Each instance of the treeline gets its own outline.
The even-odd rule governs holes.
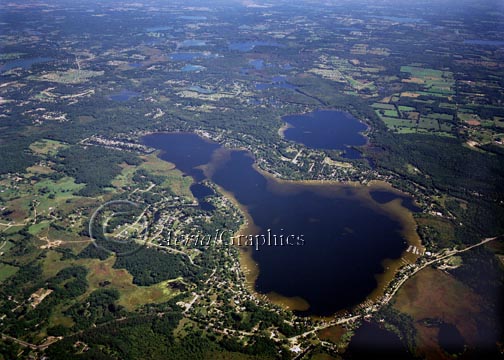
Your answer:
[[[229,337],[219,340],[216,334],[195,329],[189,330],[188,334],[182,337],[175,337],[174,331],[182,317],[180,308],[175,305],[173,299],[167,303],[156,306],[160,311],[160,306],[164,308],[162,313],[137,315],[131,314],[126,318],[113,320],[66,337],[62,340],[50,346],[46,351],[46,355],[53,360],[73,358],[80,359],[108,359],[112,358],[129,359],[189,359],[200,360],[230,356],[240,356],[239,354],[253,355],[262,359],[273,359],[282,357],[278,352],[278,346],[271,340],[260,336],[246,346]]]
[[[165,280],[176,278],[180,276],[193,281],[199,278],[198,268],[190,264],[187,258],[179,254],[174,254],[150,248],[141,248],[141,249],[126,256],[118,256],[113,268],[123,268],[133,275],[133,283],[142,286],[146,286],[158,283]]]
[[[480,238],[504,233],[504,208],[498,203],[504,199],[504,157],[476,151],[463,147],[460,140],[426,135],[412,134],[395,135],[390,133],[380,132],[374,134],[375,146],[367,150],[367,154],[372,158],[377,167],[387,172],[395,173],[407,181],[413,181],[424,187],[427,193],[432,194],[439,190],[453,197],[468,201],[467,210],[456,203],[447,203],[448,210],[456,215],[464,226],[455,226],[458,240],[468,243],[473,242]],[[419,172],[408,171],[407,164],[413,165]]]
[[[35,156],[31,154],[28,148],[28,145],[21,141],[19,142],[10,140],[7,145],[0,145],[0,174],[22,172],[24,172],[26,168],[34,164],[36,160]]]
[[[224,319],[226,327],[247,331],[251,331],[255,326],[259,325],[259,330],[264,330],[273,327],[277,328],[281,333],[288,337],[294,336],[302,333],[305,329],[299,326],[294,326],[290,325],[284,321],[284,317],[274,311],[268,310],[257,305],[251,301],[247,301],[242,305],[245,307],[245,311],[239,313],[235,312],[233,307],[229,305],[224,305],[222,309],[225,315]]]
[[[386,324],[385,327],[395,333],[401,340],[406,346],[409,351],[413,353],[415,349],[416,345],[415,336],[416,338],[416,330],[414,326],[414,321],[412,317],[395,309],[392,305],[388,305],[381,308],[377,314],[377,317],[385,319]]]
[[[119,164],[126,163],[129,165],[139,165],[142,161],[132,153],[108,149],[102,147],[94,146],[83,147],[79,146],[72,146],[60,151],[58,156],[53,159],[57,164],[57,170],[75,178],[77,183],[85,183],[86,187],[79,191],[79,195],[86,196],[93,196],[100,193],[106,187],[111,186],[111,182],[121,171]]]
[[[24,266],[3,285],[0,291],[2,298],[0,308],[0,312],[7,316],[3,319],[3,332],[15,337],[23,338],[35,334],[37,328],[47,326],[52,312],[55,307],[85,293],[88,285],[86,280],[87,270],[81,266],[69,267],[62,270],[52,277],[44,281],[42,275],[42,268],[35,262]],[[52,291],[39,303],[35,305],[36,298],[32,298],[29,302],[30,295],[38,291]]]
[[[504,272],[495,252],[485,247],[481,246],[470,251],[460,254],[463,265],[450,271],[456,278],[468,286],[479,295],[479,312],[474,318],[477,329],[475,334],[477,349],[469,349],[469,353],[468,358],[480,356],[478,358],[499,358],[499,347],[496,345],[504,343],[504,326],[501,320],[504,314],[503,307],[504,298],[502,290],[504,286]],[[496,253],[502,256],[502,249]]]
[[[110,321],[119,317],[127,314],[120,305],[116,305],[116,302],[119,298],[119,292],[115,289],[98,289],[91,293],[82,303],[78,303],[69,308],[64,314],[73,318],[75,324],[72,330],[78,330],[87,329],[93,326]]]

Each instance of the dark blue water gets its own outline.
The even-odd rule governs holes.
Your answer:
[[[408,352],[406,348],[397,335],[380,327],[380,326],[373,322],[371,323],[364,323],[355,333],[351,340],[343,358],[349,360],[367,360],[372,359],[403,360],[414,359],[414,356]]]
[[[398,258],[407,246],[400,233],[401,227],[399,222],[386,216],[378,210],[376,203],[358,196],[354,187],[331,185],[317,186],[294,183],[279,183],[267,178],[253,168],[253,158],[245,151],[234,151],[216,165],[211,180],[233,194],[240,204],[247,207],[255,225],[260,228],[260,236],[277,235],[277,245],[263,246],[253,253],[254,260],[259,264],[260,272],[256,282],[256,288],[259,292],[266,293],[273,291],[285,296],[300,296],[310,303],[310,309],[302,314],[330,315],[338,310],[360,303],[377,287],[375,275],[383,272],[382,261],[387,258]],[[161,158],[175,164],[181,170],[199,181],[204,178],[203,172],[195,167],[210,162],[215,151],[219,146],[191,134],[155,134],[142,138],[146,145],[162,150]],[[280,243],[280,237],[286,240]]]
[[[206,141],[194,134],[184,133],[168,133],[164,134],[159,134],[149,135],[143,138],[143,141],[151,147],[163,150],[159,158],[174,163],[179,170],[194,178],[196,182],[202,181],[205,177],[203,171],[195,167],[210,163],[214,151],[221,147],[218,144]]]
[[[458,330],[454,325],[447,323],[443,322],[439,327],[438,340],[439,344],[443,350],[452,355],[463,353],[465,349],[465,341]]]
[[[361,146],[366,144],[366,138],[360,133],[368,129],[365,125],[349,114],[341,111],[324,110],[300,115],[292,115],[283,117],[283,120],[293,127],[287,129],[284,133],[286,139],[298,142],[315,149],[321,149],[344,150],[346,154],[342,156],[349,158],[360,158],[360,154],[347,146]]]
[[[131,99],[140,95],[140,93],[128,90],[122,90],[121,92],[109,95],[109,99],[114,101],[121,102],[125,102]]]
[[[281,44],[273,41],[248,41],[244,42],[240,42],[232,43],[228,46],[229,50],[244,52],[252,51],[255,47],[259,46],[268,47],[285,47]]]
[[[5,64],[0,66],[0,73],[6,72],[12,69],[16,68],[29,69],[32,65],[37,64],[49,62],[55,59],[47,57],[46,57],[35,57],[37,58],[19,59],[8,61]]]
[[[473,45],[491,46],[500,47],[504,46],[504,40],[495,40],[471,39],[469,40],[464,40],[464,44]]]
[[[214,191],[210,188],[200,183],[196,183],[191,185],[190,189],[194,197],[197,198],[201,209],[205,210],[206,211],[211,211],[215,210],[215,208],[211,203],[207,202],[205,198],[208,196],[210,196],[214,195]]]
[[[343,158],[354,160],[363,158],[360,152],[350,147],[346,147],[343,154],[342,155]]]

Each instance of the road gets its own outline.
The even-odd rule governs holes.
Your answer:
[[[379,310],[380,307],[387,304],[394,296],[404,283],[424,268],[447,258],[470,250],[502,237],[502,235],[490,238],[486,238],[475,244],[460,250],[449,250],[443,255],[427,262],[414,270],[413,272],[396,283],[392,291],[386,298],[382,300],[381,304],[375,304],[372,308],[371,312],[375,312]],[[365,315],[355,315],[347,318],[337,319],[323,325],[318,326],[311,330],[299,335],[287,339],[292,342],[296,342],[298,338],[308,335],[315,332],[329,327],[354,321],[364,316]]]
[[[56,337],[40,345],[38,345],[32,344],[27,342],[7,335],[2,333],[1,336],[2,340],[8,340],[18,344],[24,347],[28,347],[32,349],[33,350],[44,350],[52,344],[63,338],[61,337]]]
[[[447,251],[445,255],[436,258],[432,260],[427,262],[421,266],[417,268],[409,275],[398,282],[392,291],[389,295],[385,300],[384,304],[386,304],[390,301],[400,288],[407,280],[426,267],[431,265],[437,262],[453,256],[457,254],[465,252],[485,244],[491,241],[498,239],[501,236],[496,236],[498,237],[486,238],[478,243],[467,247],[463,249],[459,250],[455,250]]]
[[[502,236],[498,236],[496,237],[488,238],[484,239],[478,243],[459,250],[454,250],[448,251],[443,255],[427,262],[417,268],[410,274],[399,281],[386,299],[382,301],[381,306],[387,304],[393,297],[404,283],[424,268],[437,262],[480,246],[497,239]],[[353,322],[363,317],[365,315],[355,315],[344,318],[336,319],[328,323],[322,324],[302,334],[288,338],[291,343],[296,343],[298,339],[332,326]],[[2,333],[1,336],[2,340],[10,340],[22,346],[30,348],[34,350],[43,350],[52,344],[62,339],[62,337],[54,338],[40,345],[36,345],[7,335]],[[238,334],[246,336],[253,336],[256,334],[232,329],[224,329],[230,333]],[[196,295],[188,304],[184,312],[186,315],[188,311],[199,297],[199,295]],[[377,312],[380,306],[373,306],[372,312]]]

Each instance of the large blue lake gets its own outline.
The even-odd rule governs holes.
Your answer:
[[[225,151],[220,145],[203,139],[194,134],[182,133],[151,134],[142,139],[146,145],[162,150],[160,158],[175,164],[180,170],[194,178],[196,183],[208,178],[231,194],[240,205],[250,216],[255,226],[254,234],[244,234],[268,236],[272,234],[292,240],[281,245],[261,246],[258,250],[248,246],[249,254],[259,270],[254,286],[258,292],[283,297],[301,299],[298,303],[309,304],[302,309],[301,314],[329,315],[337,311],[360,303],[377,288],[376,275],[385,271],[382,264],[385,259],[398,258],[407,247],[406,239],[401,235],[402,224],[399,219],[384,211],[380,202],[374,201],[364,187],[348,186],[336,184],[308,184],[278,181],[260,172],[253,166],[254,160],[247,151]],[[208,165],[213,171],[203,171],[200,165]],[[195,195],[205,195],[207,190],[199,188],[202,192]],[[400,196],[391,194],[389,200]]]

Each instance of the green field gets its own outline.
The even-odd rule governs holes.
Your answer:
[[[35,142],[30,145],[30,150],[31,150],[35,153],[41,155],[48,155],[52,156],[56,155],[59,150],[67,146],[67,145],[59,141],[52,140],[48,139],[42,139]]]
[[[11,276],[15,274],[18,270],[19,268],[17,267],[2,263],[0,263],[0,283],[1,283]]]
[[[421,116],[418,125],[418,127],[423,129],[432,130],[439,130],[439,124],[437,120],[426,117]]]
[[[374,103],[373,105],[372,103],[372,107],[376,109],[393,110],[395,110],[395,105],[391,104],[378,103]]]

